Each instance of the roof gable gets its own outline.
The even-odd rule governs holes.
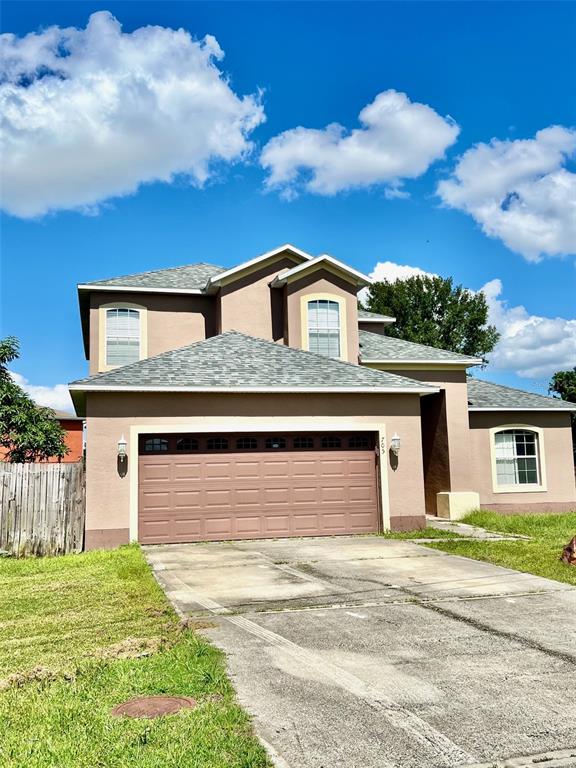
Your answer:
[[[208,282],[206,288],[208,292],[216,292],[220,286],[224,285],[239,279],[247,274],[256,271],[267,263],[283,258],[290,257],[297,265],[313,260],[313,256],[301,250],[290,244],[285,244],[274,249],[213,276]]]
[[[272,283],[273,286],[280,286],[299,278],[310,272],[324,268],[335,273],[341,277],[359,287],[367,286],[373,281],[368,276],[326,254],[324,254],[301,264],[279,274]]]

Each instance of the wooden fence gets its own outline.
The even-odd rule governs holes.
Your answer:
[[[83,546],[85,514],[85,474],[82,462],[66,464],[20,464],[0,463],[0,549],[17,556],[36,555],[55,555],[82,551]]]

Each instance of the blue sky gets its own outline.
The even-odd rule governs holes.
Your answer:
[[[99,278],[201,261],[229,266],[288,241],[312,253],[327,252],[370,274],[378,262],[391,262],[449,276],[475,290],[491,284],[492,310],[508,339],[487,375],[494,380],[544,392],[550,367],[576,365],[576,274],[569,204],[540,186],[573,181],[576,71],[573,44],[576,27],[576,5],[563,2],[336,3],[42,2],[6,2],[3,9],[3,30],[19,37],[54,26],[85,28],[91,13],[107,10],[121,23],[124,35],[147,25],[187,30],[196,41],[212,34],[225,55],[215,63],[236,100],[252,95],[253,127],[242,129],[247,148],[231,162],[221,158],[209,163],[203,187],[178,173],[173,182],[149,182],[127,196],[105,195],[86,212],[60,203],[42,215],[30,215],[25,204],[49,176],[36,173],[34,136],[17,137],[28,156],[13,170],[15,191],[2,221],[2,333],[20,337],[23,356],[13,368],[33,386],[53,387],[85,374],[75,284]],[[265,189],[272,168],[261,167],[261,152],[268,142],[297,127],[322,130],[334,122],[343,126],[342,136],[359,127],[359,112],[389,89],[406,95],[408,104],[426,105],[439,128],[458,124],[459,134],[419,172],[413,169],[377,180],[353,180],[343,159],[341,187],[317,192],[307,183],[342,161],[345,144],[330,145],[323,167],[320,153],[301,168],[294,166],[302,137],[285,136],[274,160],[278,177],[286,163],[292,170],[292,179]],[[560,243],[549,246],[548,230],[533,247],[522,220],[506,216],[492,238],[481,229],[488,226],[474,184],[491,159],[497,159],[511,177],[503,210],[520,195]],[[452,179],[461,154],[493,139],[502,142],[491,156],[469,156],[470,176],[464,199],[458,186],[440,200],[437,184]],[[547,134],[532,148],[548,153],[532,176],[514,166],[515,157],[501,157],[551,126],[563,126],[563,134]],[[167,151],[210,127],[195,121],[159,142],[158,152]],[[97,66],[126,67],[103,43]],[[405,156],[408,169],[422,143],[393,149]],[[66,177],[87,174],[81,152]],[[168,161],[179,163],[176,147]]]

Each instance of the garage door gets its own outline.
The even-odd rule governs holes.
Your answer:
[[[170,543],[211,540],[329,535],[374,532],[379,528],[376,476],[376,457],[374,438],[371,433],[328,434],[234,435],[227,434],[201,435],[143,435],[140,439],[139,474],[139,541],[143,543]]]

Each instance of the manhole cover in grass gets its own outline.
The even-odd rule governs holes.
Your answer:
[[[141,696],[129,700],[120,704],[113,708],[112,714],[116,716],[122,716],[136,718],[146,718],[150,719],[176,713],[182,709],[191,709],[196,707],[197,702],[193,699],[189,697],[177,696]]]

